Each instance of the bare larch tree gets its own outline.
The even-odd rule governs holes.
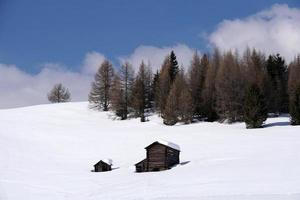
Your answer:
[[[103,111],[108,111],[109,106],[110,102],[110,90],[114,73],[114,70],[112,64],[107,60],[105,60],[101,65],[94,77],[94,82],[92,82],[92,87],[88,97],[90,105],[90,107],[99,109],[103,109]]]
[[[124,100],[124,119],[127,119],[127,116],[129,112],[130,101],[132,94],[132,90],[134,79],[134,71],[132,67],[132,65],[127,62],[125,62],[121,67],[120,72],[121,86],[123,90]]]
[[[71,100],[71,96],[69,90],[66,88],[60,83],[56,84],[55,84],[51,91],[48,94],[48,100],[53,103],[56,103],[67,102]]]

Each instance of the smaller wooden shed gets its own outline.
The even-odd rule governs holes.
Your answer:
[[[136,168],[136,172],[144,172],[147,167],[147,159],[145,159],[135,164]]]
[[[94,165],[94,172],[100,172],[111,171],[112,169],[112,160],[110,159],[104,159],[106,160],[101,160]]]

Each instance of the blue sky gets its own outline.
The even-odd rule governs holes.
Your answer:
[[[71,91],[72,101],[86,101],[94,74],[105,58],[110,59],[117,68],[124,60],[132,63],[134,69],[137,70],[142,60],[148,64],[154,72],[159,69],[165,57],[171,50],[175,51],[179,64],[187,70],[195,50],[201,54],[215,46],[219,47],[222,51],[229,50],[237,50],[242,53],[247,47],[259,49],[267,54],[280,53],[289,63],[300,51],[300,0],[294,0],[225,0],[146,0],[21,0],[0,0],[0,94],[0,109],[48,103],[47,92],[57,83],[61,83]]]
[[[243,18],[267,8],[276,3],[284,3],[292,7],[299,7],[300,1],[296,0],[268,0],[250,1],[233,0],[229,1],[205,0],[185,0],[155,0],[151,1],[135,0],[63,0],[0,0],[0,63],[14,64],[24,71],[31,73],[38,73],[41,64],[47,62],[61,63],[74,70],[78,70],[84,56],[86,52],[93,51],[100,52],[115,62],[118,56],[129,55],[138,45],[170,46],[180,43],[202,50],[207,50],[207,42],[203,35],[211,33],[222,20],[227,19]]]

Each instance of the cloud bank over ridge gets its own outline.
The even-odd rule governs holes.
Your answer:
[[[0,99],[0,108],[9,108],[34,105],[48,103],[47,94],[56,83],[61,83],[70,90],[72,101],[87,101],[91,83],[93,80],[94,75],[99,67],[106,57],[101,53],[94,51],[86,53],[79,71],[74,71],[68,70],[69,68],[61,64],[55,63],[46,63],[42,65],[39,73],[35,74],[26,73],[14,65],[2,64],[0,62],[0,72],[1,76],[0,81],[0,93],[3,94]],[[135,49],[131,55],[123,56],[119,58],[120,63],[126,60],[133,64],[136,71],[137,71],[140,64],[143,60],[151,65],[153,71],[158,69],[166,55],[170,53],[171,49],[175,51],[180,65],[181,64],[187,66],[193,53],[192,49],[185,45],[181,44],[170,47],[162,47],[162,48],[151,46],[141,46]]]
[[[274,53],[279,53],[285,57],[287,61],[291,61],[300,51],[300,9],[296,8],[290,8],[288,5],[276,4],[270,8],[262,11],[243,19],[225,20],[218,25],[215,31],[208,36],[208,39],[211,45],[219,47],[220,49],[227,50],[231,49],[234,50],[242,51],[247,47],[259,49],[269,54]]]

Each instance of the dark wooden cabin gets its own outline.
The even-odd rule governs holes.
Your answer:
[[[179,146],[173,143],[168,142],[164,141],[157,141],[144,148],[146,149],[146,159],[143,160],[136,164],[135,163],[136,168],[136,172],[141,172],[158,171],[170,169],[172,167],[177,164],[179,164],[179,158],[180,150]]]
[[[112,162],[109,158],[106,162],[106,160],[100,160],[99,162],[94,165],[94,172],[100,172],[111,171],[112,169]]]

